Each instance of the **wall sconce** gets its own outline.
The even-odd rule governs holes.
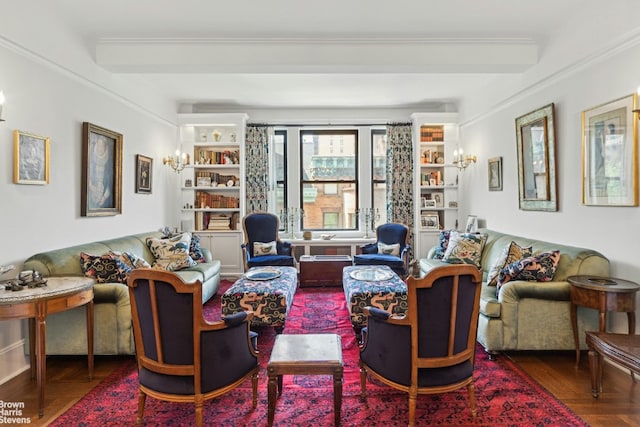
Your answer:
[[[462,171],[468,167],[472,163],[476,163],[477,159],[476,155],[464,155],[463,150],[460,148],[453,151],[453,164],[456,165],[459,170]]]
[[[0,91],[0,122],[4,121],[6,120],[2,119],[2,111],[5,100],[5,97],[3,91]]]
[[[189,162],[188,157],[186,153],[181,153],[178,148],[173,156],[164,157],[162,161],[164,165],[169,165],[175,172],[180,173],[186,166]]]

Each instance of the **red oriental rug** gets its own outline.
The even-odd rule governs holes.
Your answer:
[[[491,362],[482,348],[478,345],[474,380],[478,412],[476,419],[471,416],[466,389],[444,394],[418,397],[417,414],[417,425],[462,426],[587,426],[585,422],[507,359],[502,356]],[[367,386],[368,406],[358,400],[360,393],[358,359],[359,353],[349,319],[342,288],[302,288],[297,290],[291,310],[286,321],[284,333],[338,333],[342,339],[344,367],[343,401],[341,418],[343,426],[406,426],[408,419],[408,395],[369,380]],[[132,358],[50,425],[55,426],[129,426],[136,424],[137,402],[137,375],[135,363]],[[333,426],[333,399],[332,376],[284,376],[283,395],[277,400],[274,426]],[[265,426],[267,418],[267,381],[266,368],[275,336],[272,327],[259,330],[260,374],[258,407],[251,410],[251,380],[223,396],[204,403],[204,418],[206,426]],[[165,402],[148,397],[145,404],[145,426],[188,426],[194,423],[194,405]],[[223,280],[219,294],[205,305],[207,320],[214,320],[220,318],[220,294],[232,284]]]

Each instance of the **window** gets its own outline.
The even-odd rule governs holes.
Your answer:
[[[372,206],[380,216],[375,220],[376,225],[387,223],[386,197],[386,172],[387,144],[386,129],[373,129],[371,132],[372,155],[371,159],[372,181]]]
[[[304,211],[304,219],[301,228],[308,230],[341,230],[354,229],[353,216],[357,209],[358,193],[357,147],[358,135],[358,130],[304,130],[300,132],[300,182],[301,206]]]
[[[275,171],[275,202],[276,200],[275,212],[283,212],[287,206],[287,132],[284,130],[278,130],[274,132],[273,141],[273,159]],[[286,225],[281,220],[280,227],[281,232]]]

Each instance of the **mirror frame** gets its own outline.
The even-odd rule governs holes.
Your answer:
[[[519,208],[523,210],[546,211],[558,211],[557,194],[555,140],[555,123],[554,104],[552,103],[515,119],[516,127],[519,192]],[[541,197],[532,197],[527,194],[527,183],[534,179],[533,172],[534,167],[532,157],[527,155],[525,150],[528,139],[524,133],[534,125],[543,127],[543,153],[546,172],[543,183],[545,190]],[[531,174],[528,178],[524,174]]]

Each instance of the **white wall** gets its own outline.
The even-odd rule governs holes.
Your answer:
[[[0,234],[3,243],[0,247],[0,265],[14,264],[19,272],[23,260],[38,252],[98,240],[157,229],[165,225],[177,226],[177,210],[174,205],[176,177],[161,164],[161,157],[175,148],[176,134],[175,124],[123,97],[110,88],[82,78],[52,63],[33,56],[29,51],[21,49],[8,49],[0,42],[0,90],[4,91],[6,98],[3,114],[5,121],[0,123]],[[84,120],[123,134],[122,203],[122,215],[103,217],[80,217],[81,156],[82,124]],[[15,129],[51,137],[50,185],[13,185],[13,133]],[[20,321],[1,321],[0,326],[0,383],[26,368],[20,325]],[[152,194],[136,194],[134,177],[136,153],[154,158]],[[2,277],[15,277],[16,271]]]
[[[556,49],[542,58],[540,66],[520,78],[507,79],[477,94],[465,104],[466,121],[461,128],[461,138],[467,153],[478,153],[478,163],[463,172],[464,197],[460,214],[461,218],[473,213],[485,221],[487,228],[564,244],[590,248],[601,252],[611,260],[611,275],[640,282],[640,266],[637,255],[640,251],[640,207],[605,207],[583,206],[581,202],[581,111],[632,94],[640,83],[640,32],[633,28],[625,28],[627,32],[612,39],[593,40],[593,33],[562,31],[558,36],[570,34],[564,46],[575,46],[574,39],[579,39],[584,34],[583,43],[593,42],[602,44],[599,54],[580,59],[573,56],[575,52],[567,48],[566,55],[574,61],[553,74],[545,74],[550,62],[559,60]],[[518,185],[515,118],[549,104],[555,103],[558,198],[559,212],[522,211],[518,207]],[[503,156],[504,189],[500,192],[489,192],[487,158]],[[627,9],[619,10],[611,9],[609,19],[617,25],[630,22],[628,14],[638,16]],[[627,331],[625,314],[616,314],[609,317],[613,329],[622,332]],[[580,23],[585,29],[592,28],[588,21]],[[510,93],[504,93],[500,87],[510,86]],[[496,99],[496,92],[502,96],[501,100]]]

